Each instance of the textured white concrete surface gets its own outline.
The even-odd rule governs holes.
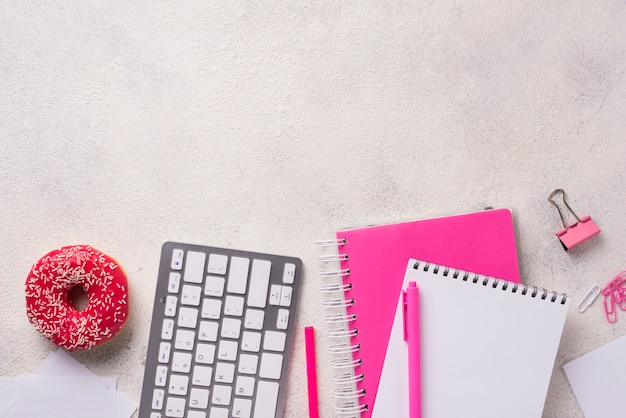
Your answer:
[[[331,236],[336,228],[467,212],[489,205],[513,209],[524,282],[569,293],[576,302],[592,284],[603,284],[626,266],[625,180],[626,134],[626,4],[622,1],[365,1],[166,2],[162,1],[44,2],[7,0],[0,3],[0,266],[4,287],[0,295],[0,376],[28,375],[53,348],[26,320],[23,285],[29,267],[46,252],[66,244],[88,243],[114,256],[129,273],[132,312],[124,331],[109,344],[74,356],[99,375],[119,376],[119,389],[138,402],[160,245],[171,240],[299,256],[306,264],[287,397],[286,417],[306,416],[305,366],[302,327],[318,326],[320,399],[323,417],[333,417],[322,310],[314,240]],[[545,407],[544,418],[582,417],[561,365],[626,333],[626,313],[610,326],[598,301],[585,315],[570,311]],[[561,222],[546,196],[561,186],[580,215],[591,214],[603,231],[596,239],[566,254],[554,236]]]

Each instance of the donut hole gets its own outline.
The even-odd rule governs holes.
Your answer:
[[[89,296],[81,286],[77,285],[71,289],[69,297],[71,304],[79,311],[83,311],[87,307]]]

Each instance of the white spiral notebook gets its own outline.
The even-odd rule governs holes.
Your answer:
[[[421,354],[422,418],[455,418],[467,416],[479,416],[483,418],[541,418],[543,408],[569,304],[568,298],[563,294],[411,259],[407,266],[403,288],[411,281],[416,281],[419,290]],[[407,417],[409,404],[408,383],[408,348],[403,336],[402,298],[399,294],[398,305],[384,363],[378,394],[372,415],[374,418]]]

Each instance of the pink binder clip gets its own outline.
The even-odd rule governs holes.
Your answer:
[[[584,241],[600,233],[600,230],[589,215],[579,218],[566,201],[565,197],[565,193],[563,189],[555,189],[550,195],[548,199],[557,209],[563,224],[563,229],[559,230],[556,234],[566,251],[578,245]],[[565,206],[568,210],[576,219],[576,221],[568,226],[564,216],[558,204],[554,201],[554,197],[559,193],[562,194],[562,199]]]

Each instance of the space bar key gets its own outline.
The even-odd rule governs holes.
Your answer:
[[[279,388],[279,384],[275,382],[259,381],[257,386],[256,401],[254,411],[253,418],[275,418],[275,415]]]

